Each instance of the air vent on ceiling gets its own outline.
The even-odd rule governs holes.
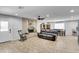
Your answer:
[[[18,9],[24,9],[24,7],[23,6],[19,6]]]

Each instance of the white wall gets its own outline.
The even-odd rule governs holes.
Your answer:
[[[54,29],[54,27],[55,23],[50,23],[50,29]]]
[[[54,27],[54,25],[56,22],[60,23],[64,22],[62,23],[65,23],[66,35],[72,35],[72,31],[73,29],[76,30],[77,24],[78,26],[77,20],[71,20],[70,18],[65,18],[67,19],[56,19],[58,20],[48,19],[42,20],[38,20],[37,27],[37,32],[40,32],[40,25],[41,23],[45,23],[50,22],[51,29],[55,28]],[[68,20],[70,19],[71,21]]]
[[[72,30],[76,30],[77,25],[78,27],[78,22],[76,21],[70,21],[68,22],[58,22],[60,23],[64,23],[65,25],[66,35],[72,35]],[[51,29],[54,29],[54,24],[56,23],[50,23],[51,25]]]
[[[54,27],[54,23],[58,22],[62,22],[67,20],[69,19],[56,19],[58,20],[54,19],[46,18],[48,19],[42,20],[38,20],[37,23],[37,31],[39,34],[40,30],[40,24],[50,22],[51,26],[51,29],[55,28]]]
[[[77,21],[73,21],[71,22],[65,22],[65,23],[66,35],[72,35],[72,31],[77,29],[75,28],[78,26],[78,22]]]
[[[19,35],[18,34],[18,30],[22,30],[22,19],[20,18],[13,17],[9,18],[10,20],[9,21],[11,22],[9,22],[11,26],[10,25],[11,29],[12,35],[13,38],[11,39],[17,40],[15,39],[20,39]]]
[[[18,30],[21,30],[22,29],[22,19],[21,18],[15,17],[14,16],[0,15],[0,21],[8,21],[9,22],[9,29],[11,29],[11,33],[8,32],[7,33],[9,33],[9,35],[8,35],[4,32],[4,34],[0,34],[0,41],[1,39],[3,40],[3,39],[7,39],[7,36],[9,38],[9,40],[16,40],[16,39],[19,39]],[[2,38],[4,38],[2,39]],[[2,32],[3,33],[3,32]],[[9,36],[9,37],[8,36]],[[8,40],[7,41],[8,41]]]

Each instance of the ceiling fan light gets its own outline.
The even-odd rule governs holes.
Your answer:
[[[72,9],[72,10],[69,11],[72,13],[76,12]]]

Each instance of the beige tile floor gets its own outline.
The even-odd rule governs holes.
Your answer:
[[[0,52],[3,53],[27,53],[25,52],[30,53],[50,53],[55,52],[59,53],[62,52],[60,53],[67,52],[65,53],[70,52],[79,52],[79,47],[77,43],[77,37],[71,36],[67,36],[61,37],[63,36],[59,37],[61,36],[57,37],[57,40],[55,42],[43,39],[38,38],[35,34],[30,34],[29,33],[28,38],[26,41],[22,42],[18,41],[14,41],[3,43],[0,44]]]

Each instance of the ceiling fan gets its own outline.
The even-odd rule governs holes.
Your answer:
[[[38,18],[36,19],[40,20],[44,20],[44,19],[49,17],[49,14],[48,14],[44,17],[38,16]]]
[[[40,16],[39,15],[37,19],[40,20],[44,20],[45,18]]]

